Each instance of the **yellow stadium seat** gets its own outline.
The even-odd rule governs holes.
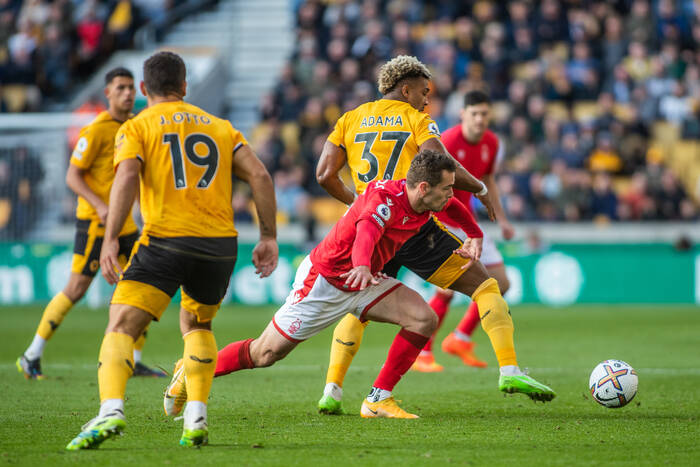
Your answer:
[[[561,102],[556,101],[552,101],[547,104],[546,109],[546,114],[551,117],[561,120],[568,120],[569,116],[569,112],[565,104]]]
[[[27,95],[26,86],[17,84],[7,85],[2,87],[2,99],[6,103],[8,111],[11,113],[24,111],[27,104]]]
[[[9,222],[12,209],[9,199],[4,198],[0,200],[0,229],[6,227]]]
[[[573,108],[573,115],[575,120],[579,121],[583,121],[595,119],[600,113],[600,111],[597,102],[593,101],[580,101],[576,102]]]
[[[311,212],[315,219],[320,223],[326,225],[333,225],[342,217],[349,207],[331,197],[325,197],[323,198],[316,198],[311,201]]]

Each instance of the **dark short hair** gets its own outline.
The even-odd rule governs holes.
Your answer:
[[[134,79],[133,75],[129,69],[122,67],[117,67],[108,71],[105,76],[105,85],[109,85],[116,77],[124,77],[129,78],[133,80]]]
[[[486,92],[479,90],[474,90],[467,92],[464,98],[464,106],[465,108],[472,105],[476,105],[484,103],[488,104],[492,103],[491,102],[490,98]]]
[[[149,95],[166,96],[170,94],[180,95],[182,91],[182,86],[186,78],[186,68],[184,62],[180,56],[171,52],[163,51],[155,54],[148,58],[144,63],[143,68],[144,84]]]
[[[412,188],[425,181],[431,186],[436,186],[442,181],[442,170],[454,173],[457,167],[454,159],[449,155],[445,153],[431,150],[422,150],[413,159],[407,174],[407,185]]]

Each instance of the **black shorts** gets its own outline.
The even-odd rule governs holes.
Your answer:
[[[460,248],[463,242],[449,231],[432,215],[430,219],[419,232],[408,240],[399,250],[392,260],[385,265],[383,272],[392,277],[397,277],[398,271],[402,266],[407,268],[428,282],[443,288],[449,287],[464,271],[461,267],[469,261],[453,254],[456,249]]]
[[[226,293],[236,260],[235,256],[219,257],[184,251],[180,248],[168,248],[172,243],[164,239],[158,239],[157,245],[152,237],[148,245],[140,244],[123,274],[122,280],[139,282],[152,285],[172,297],[180,286],[189,297],[204,305],[218,305]],[[233,250],[238,249],[235,237],[233,243]],[[231,249],[229,244],[228,253]]]
[[[76,232],[75,236],[71,272],[91,277],[95,276],[100,267],[99,262],[100,254],[104,236],[104,226],[96,220],[86,220],[78,219],[76,223]],[[139,237],[138,231],[119,237],[119,261],[123,268],[128,261],[134,246]]]

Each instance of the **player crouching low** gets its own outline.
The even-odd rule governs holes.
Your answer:
[[[437,317],[419,294],[395,279],[381,274],[382,269],[406,240],[415,235],[430,218],[433,211],[445,210],[454,219],[461,219],[460,225],[470,238],[456,253],[477,260],[480,254],[482,233],[469,212],[453,195],[456,165],[449,155],[425,149],[413,159],[406,180],[385,180],[372,182],[325,238],[304,260],[297,270],[293,288],[285,303],[277,312],[259,338],[234,342],[218,352],[215,376],[221,376],[238,370],[269,366],[285,357],[299,344],[350,313],[361,321],[370,320],[397,324],[402,328],[393,341],[386,360],[361,409],[362,417],[418,418],[399,407],[392,396],[392,390],[413,363],[437,325]],[[166,390],[164,404],[166,415],[177,415],[187,397],[179,361],[173,379]]]

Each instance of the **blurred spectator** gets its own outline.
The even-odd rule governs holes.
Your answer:
[[[591,214],[596,221],[608,221],[617,219],[617,210],[618,202],[617,197],[612,188],[612,181],[610,177],[607,173],[599,173],[594,177],[592,194],[591,195]]]

